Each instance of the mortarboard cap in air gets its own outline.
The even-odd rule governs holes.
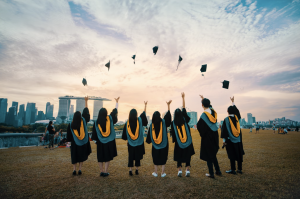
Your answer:
[[[223,83],[223,87],[222,88],[228,89],[229,87],[229,81],[225,80],[221,83]]]
[[[204,65],[203,64],[200,70],[202,72],[206,72],[207,68],[207,64]]]
[[[153,52],[155,56],[158,50],[158,46],[154,46],[156,47],[153,47]]]
[[[87,85],[87,80],[84,78],[83,77],[82,83],[84,86]]]
[[[109,72],[110,66],[110,60],[106,65],[105,63],[105,67],[109,68],[108,69]]]
[[[134,61],[134,65],[135,63],[135,59],[136,55],[133,55],[132,58]]]

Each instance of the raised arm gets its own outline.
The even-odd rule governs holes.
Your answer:
[[[146,114],[146,110],[147,104],[148,101],[144,101],[145,106],[144,109],[145,114]]]
[[[234,113],[238,118],[239,121],[241,118],[240,112],[239,111],[235,105],[234,100],[234,95],[231,99],[231,96],[230,99],[232,102],[232,104],[235,109],[235,113]]]
[[[185,95],[183,91],[181,94],[182,95],[183,103],[183,108],[185,108]]]
[[[167,128],[168,127],[171,125],[171,118],[170,109],[170,105],[172,101],[171,99],[169,102],[166,102],[168,106],[168,111],[164,117],[165,123]]]
[[[118,102],[120,98],[119,96],[118,98],[114,98],[116,101],[116,107],[114,108],[118,109]]]
[[[88,96],[84,97],[85,101],[85,107],[88,108]]]

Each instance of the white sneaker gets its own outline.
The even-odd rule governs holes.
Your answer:
[[[164,173],[160,175],[162,176],[160,177],[165,177],[166,175],[166,173]]]
[[[152,175],[155,177],[159,176],[156,174],[158,173],[153,172]]]
[[[182,177],[182,171],[178,171],[178,177]]]
[[[184,176],[189,177],[190,177],[190,171],[186,171],[186,175]]]

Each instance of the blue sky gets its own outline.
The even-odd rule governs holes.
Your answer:
[[[300,0],[272,0],[250,1],[223,0],[201,1],[197,0],[183,1],[119,1],[115,0],[105,1],[65,1],[53,0],[37,1],[29,0],[25,1],[0,1],[0,69],[1,97],[7,97],[10,105],[12,100],[21,103],[36,102],[39,110],[44,110],[47,100],[55,104],[55,115],[58,110],[58,97],[65,95],[94,95],[112,99],[120,95],[120,120],[125,120],[131,108],[136,108],[140,113],[143,109],[143,102],[149,100],[147,116],[156,111],[165,112],[167,108],[165,101],[172,100],[171,110],[181,106],[180,92],[186,92],[187,108],[198,112],[198,117],[202,111],[199,94],[209,98],[221,119],[226,116],[226,110],[230,103],[229,96],[234,96],[244,118],[250,111],[260,122],[284,116],[291,119],[300,121],[299,103],[300,95],[300,48]],[[229,90],[221,89],[222,80],[230,80]],[[207,64],[208,68],[204,78],[199,71],[202,64]],[[114,106],[114,101],[103,103],[110,111]],[[153,55],[151,47],[160,46],[157,55]],[[184,58],[176,72],[179,53]],[[110,72],[104,66],[109,60],[112,62]],[[81,83],[83,77],[87,78],[88,86],[84,87]],[[136,65],[131,58],[132,54],[136,54]]]

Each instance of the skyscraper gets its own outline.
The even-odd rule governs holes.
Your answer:
[[[28,101],[26,108],[25,120],[25,124],[30,124],[35,122],[35,103],[29,103]]]
[[[103,106],[103,101],[98,100],[94,100],[94,104],[93,115],[93,119],[94,121],[97,120],[99,111]],[[77,107],[76,108],[77,110]]]
[[[76,99],[76,111],[78,111],[82,112],[85,107],[85,100],[83,99]],[[96,111],[99,112],[99,111],[100,110]],[[94,109],[95,111],[95,106]],[[94,117],[93,118],[94,120]]]
[[[46,119],[51,119],[49,120],[53,119],[53,117],[54,105],[49,105],[47,109],[47,112]]]
[[[44,120],[45,118],[44,112],[42,111],[38,111],[38,115],[37,120]]]
[[[251,113],[247,113],[248,123],[248,124],[252,124],[253,122],[253,118]]]
[[[70,100],[68,99],[59,99],[59,108],[57,117],[65,117],[67,118],[69,114],[69,104]]]
[[[12,126],[14,125],[15,119],[15,111],[16,107],[14,106],[13,106],[9,108],[9,111],[7,117],[7,123],[5,124]]]
[[[50,102],[48,102],[46,103],[46,107],[45,114],[47,120],[48,118],[48,107],[51,105]]]
[[[255,123],[256,123],[256,118],[254,117],[252,117],[252,122]]]
[[[0,123],[5,123],[7,110],[7,106],[8,106],[7,102],[7,98],[0,98]]]
[[[73,119],[74,111],[74,105],[72,105],[70,106],[69,115],[69,120],[72,120]]]
[[[25,115],[25,105],[23,104],[22,103],[19,107],[18,119],[21,119],[24,123]]]
[[[187,112],[188,116],[191,118],[188,124],[191,126],[193,126],[197,124],[197,112],[191,111],[192,112]]]
[[[14,115],[16,116],[18,112],[18,102],[13,101],[12,103],[12,107],[16,107],[15,110],[15,114]]]

